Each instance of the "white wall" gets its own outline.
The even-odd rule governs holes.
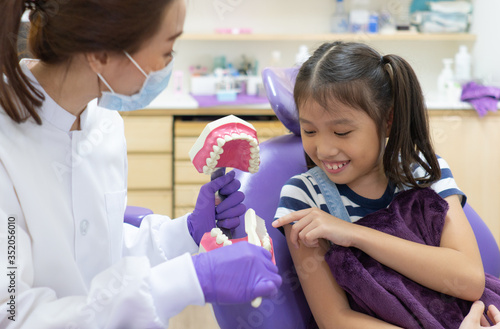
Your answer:
[[[496,0],[474,0],[475,7],[472,30],[478,37],[473,50],[473,58],[474,64],[473,71],[476,77],[485,79],[485,83],[500,87],[500,28],[498,25],[498,21],[500,13],[500,1]]]
[[[327,33],[329,29],[329,19],[334,9],[334,0],[239,0],[188,0],[188,10],[185,27],[185,33],[212,33],[217,28],[252,28],[254,33],[285,33],[290,34]],[[188,90],[189,82],[188,69],[190,65],[204,65],[210,67],[215,56],[226,55],[228,60],[237,66],[244,54],[259,61],[260,69],[272,64],[271,52],[278,50],[282,53],[281,66],[292,66],[295,61],[295,54],[302,42],[292,41],[254,41],[250,42],[234,41],[229,42],[217,41],[197,41],[179,40],[175,48],[178,54],[176,61],[176,68],[185,71],[184,84]],[[368,38],[367,42],[383,53],[393,53],[403,56],[411,63],[418,75],[425,92],[429,94],[435,91],[437,76],[442,68],[442,58],[453,57],[461,43],[454,41],[373,41]],[[496,17],[500,11],[500,0],[475,0],[474,25],[472,31],[477,34],[477,42],[464,42],[473,53],[474,71],[478,78],[500,81],[500,65],[494,54],[500,54],[499,33],[493,28]],[[370,1],[371,8],[376,9],[385,4],[384,0]],[[312,51],[322,42],[305,42]]]

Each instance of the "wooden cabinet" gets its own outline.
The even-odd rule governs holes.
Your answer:
[[[150,209],[157,213],[163,214],[169,216],[173,216],[173,181],[172,177],[173,169],[172,153],[173,147],[172,136],[173,116],[143,116],[122,114],[124,121],[127,142],[128,162],[129,169],[128,178],[128,205],[142,206]]]
[[[436,152],[447,161],[458,185],[468,198],[468,202],[481,217],[490,229],[498,242],[500,242],[500,201],[500,172],[499,168],[500,160],[500,113],[490,113],[481,119],[475,111],[430,111],[430,126]]]

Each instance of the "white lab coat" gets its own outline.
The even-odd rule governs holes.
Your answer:
[[[40,111],[43,123],[40,127],[31,119],[21,124],[14,123],[0,107],[0,283],[0,328],[23,328],[28,329],[61,328],[162,328],[167,326],[168,319],[190,304],[203,305],[204,298],[190,255],[198,250],[188,231],[185,216],[175,220],[159,215],[148,215],[139,229],[123,223],[126,198],[127,163],[123,121],[118,113],[101,108],[93,101],[82,114],[80,131],[69,131],[76,117],[62,109],[44,92],[46,99]],[[8,242],[12,243],[15,235],[15,261],[9,265]],[[26,66],[32,62],[24,60],[22,64],[23,70],[31,79],[36,80]],[[6,304],[15,297],[15,321],[10,320],[12,304]],[[8,231],[9,223],[15,223],[15,234]]]

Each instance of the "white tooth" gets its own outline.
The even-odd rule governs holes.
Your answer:
[[[225,144],[226,142],[226,140],[222,138],[218,138],[217,141],[218,146],[222,148]]]
[[[232,245],[232,241],[228,240],[226,240],[225,242],[224,240],[223,246],[225,246]]]
[[[210,233],[212,237],[216,237],[220,234],[222,234],[222,232],[220,228],[214,228],[210,231],[212,232]]]
[[[250,136],[249,135],[245,133],[241,133],[240,136],[241,139],[248,140],[252,137]]]
[[[209,174],[209,172],[210,168],[208,166],[204,166],[203,169],[203,173],[205,174]]]
[[[251,147],[250,150],[251,153],[254,154],[258,154],[259,152],[259,150],[255,147]]]
[[[232,140],[232,137],[230,135],[226,135],[224,138],[225,141],[227,142]]]
[[[223,148],[218,146],[219,145],[214,145],[213,147],[213,151],[218,154],[222,154],[223,152]]]
[[[220,159],[220,155],[219,154],[215,152],[211,152],[210,154],[210,158],[215,161],[219,160]]]
[[[258,141],[254,138],[252,138],[251,142],[250,140],[250,144],[253,148],[254,147],[258,145]]]
[[[343,164],[340,164],[338,167],[339,169],[343,167]]]
[[[257,158],[258,159],[259,158],[259,154],[257,153],[251,153],[250,156],[252,159],[256,159]]]
[[[223,244],[226,240],[227,242],[228,238],[225,234],[221,233],[222,234],[217,235],[216,239],[216,243],[219,244]]]
[[[234,133],[230,136],[233,138],[231,139],[238,140],[242,139],[240,135],[235,133]]]
[[[337,165],[333,165],[332,168],[333,170],[337,170],[338,168],[338,166]]]

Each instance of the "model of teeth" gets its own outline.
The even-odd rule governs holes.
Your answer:
[[[218,168],[230,167],[253,173],[258,171],[260,162],[259,145],[255,128],[249,123],[233,115],[229,115],[218,120],[212,122],[207,125],[189,152],[191,160],[198,172],[210,175]]]
[[[239,242],[244,241],[250,242],[248,236],[237,239],[230,239],[224,234],[220,228],[214,228],[209,232],[205,233],[202,238],[200,244],[200,252],[204,252],[216,249]],[[253,235],[258,237],[261,246],[270,252],[271,252],[273,264],[275,262],[274,251],[271,238],[267,232],[264,221],[260,217],[256,216],[253,209],[248,209],[245,215],[245,222],[253,221],[255,229]]]

